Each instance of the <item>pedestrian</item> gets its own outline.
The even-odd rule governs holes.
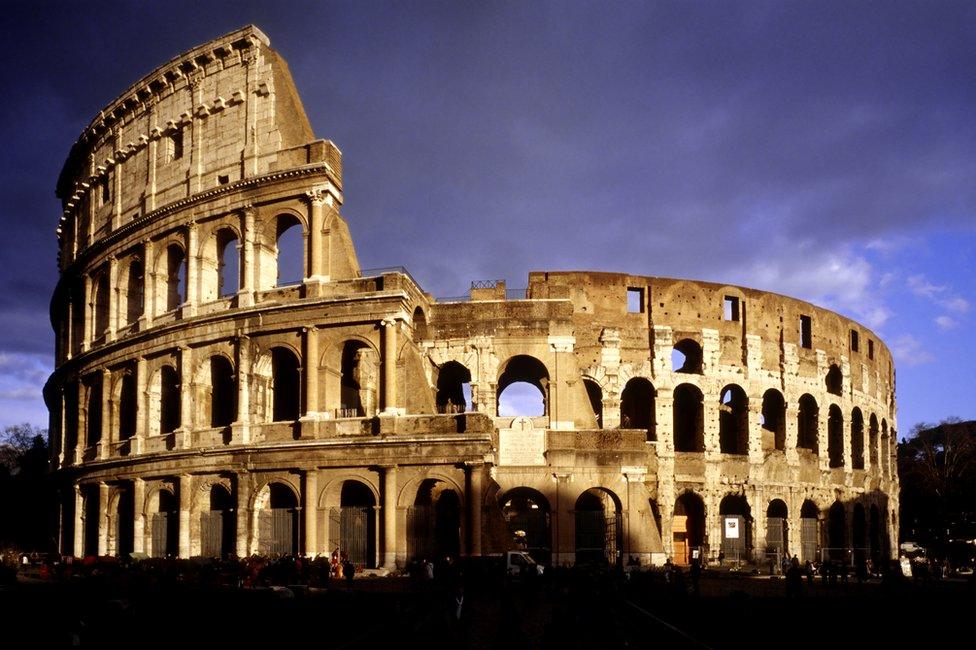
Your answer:
[[[348,586],[351,586],[353,582],[355,573],[355,567],[353,563],[347,557],[344,562],[342,566],[343,571],[343,575],[345,578]]]
[[[701,566],[698,558],[693,558],[690,570],[690,576],[692,587],[693,596],[698,597],[700,594],[699,584],[701,573]]]

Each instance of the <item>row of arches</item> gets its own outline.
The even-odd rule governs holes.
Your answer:
[[[114,281],[108,264],[92,273],[87,293],[80,284],[71,290],[70,302],[73,313],[71,325],[75,351],[79,351],[84,335],[85,319],[91,319],[91,339],[103,338],[113,326],[122,327],[134,324],[145,315],[157,316],[176,310],[190,300],[189,283],[196,282],[196,301],[202,304],[234,296],[248,284],[242,259],[240,228],[223,223],[202,238],[198,253],[189,252],[185,239],[176,238],[165,241],[155,253],[152,246],[131,254],[119,262],[118,277]],[[304,222],[295,214],[283,213],[274,218],[267,234],[254,243],[256,254],[264,260],[256,280],[259,290],[299,284],[306,276],[306,235]],[[191,254],[199,260],[199,270],[193,279],[189,275]]]

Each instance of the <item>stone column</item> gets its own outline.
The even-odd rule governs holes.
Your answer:
[[[668,455],[673,456],[674,452],[674,431],[673,402],[674,404],[673,392],[665,392],[659,389],[658,393],[659,395],[655,400],[655,411],[657,446],[658,455]]]
[[[99,482],[98,487],[98,498],[99,502],[98,513],[98,532],[97,553],[100,557],[107,555],[108,549],[108,510],[109,488],[108,484],[104,482]]]
[[[75,483],[73,487],[75,504],[74,515],[73,540],[73,555],[79,558],[84,556],[84,531],[85,519],[84,514],[85,510],[85,506],[80,483]]]
[[[324,259],[325,251],[323,231],[324,227],[323,210],[327,197],[327,193],[320,189],[312,189],[305,194],[309,207],[309,227],[310,231],[309,264],[306,273],[305,284],[328,282],[329,278],[324,271]]]
[[[483,462],[466,463],[467,484],[467,494],[466,499],[468,507],[469,554],[473,556],[482,555],[484,478],[485,466]]]
[[[235,483],[237,498],[237,515],[236,522],[237,526],[236,549],[236,555],[241,558],[246,558],[249,554],[249,541],[248,536],[251,518],[250,499],[250,484],[248,475],[244,473],[237,473]]]
[[[82,463],[84,455],[84,451],[88,443],[87,436],[87,416],[86,389],[85,384],[80,378],[77,382],[77,399],[78,407],[76,416],[75,429],[74,463],[78,464]]]
[[[186,473],[178,477],[179,506],[178,537],[178,557],[184,559],[190,557],[190,515],[192,496],[192,477]]]
[[[101,425],[100,440],[98,446],[98,457],[102,459],[108,458],[111,450],[111,405],[111,372],[107,369],[103,369],[101,375]]]
[[[143,514],[145,503],[145,480],[136,477],[133,481],[133,494],[134,510],[133,525],[134,529],[133,534],[133,553],[145,553],[145,523]]]
[[[318,516],[317,499],[318,491],[317,482],[318,474],[316,469],[310,469],[305,472],[303,477],[304,517],[305,539],[304,550],[305,556],[311,558],[318,554],[318,537],[317,528]]]
[[[185,449],[191,447],[191,433],[193,426],[192,381],[192,349],[182,345],[179,349],[180,395],[180,425],[176,432],[176,446]]]
[[[749,445],[748,451],[750,464],[762,464],[764,460],[763,439],[763,429],[761,424],[762,410],[762,398],[749,397],[748,400],[748,423]]]
[[[138,357],[136,364],[136,419],[134,436],[132,440],[131,454],[141,454],[144,450],[148,416],[148,393],[146,361],[144,357]]]
[[[571,396],[568,383],[563,376],[569,376],[569,367],[573,360],[573,353],[576,339],[572,336],[548,336],[549,347],[553,353],[554,362],[547,400],[547,413],[550,423],[550,428],[561,430],[571,430],[575,428],[575,423],[571,408]]]
[[[303,363],[304,367],[306,418],[315,419],[319,414],[319,350],[318,331],[315,326],[304,328],[305,357]]]
[[[845,473],[851,473],[853,469],[852,440],[852,432],[853,418],[849,409],[846,413],[842,411],[842,449],[843,465]]]
[[[181,316],[185,317],[195,316],[199,300],[200,267],[198,237],[198,228],[196,223],[191,221],[187,226],[186,234],[187,256],[186,297]]]
[[[793,402],[787,400],[787,407],[785,411],[785,454],[788,464],[795,465],[799,463],[797,449],[798,427],[798,408],[792,406]]]
[[[120,293],[118,278],[118,261],[114,255],[109,257],[109,287],[108,298],[109,302],[108,309],[108,324],[105,335],[106,342],[115,340],[118,324],[121,320],[118,314],[120,307],[119,293]]]
[[[90,276],[86,274],[84,277],[84,298],[83,302],[84,316],[84,333],[80,348],[82,352],[86,351],[90,348],[93,335],[93,323],[94,307],[92,303],[92,281]]]
[[[382,495],[383,529],[383,542],[382,567],[392,570],[396,568],[397,542],[397,490],[398,470],[397,465],[383,467],[383,491]]]
[[[154,314],[155,272],[154,248],[152,239],[146,239],[143,244],[143,281],[144,285],[143,306],[143,313],[140,319],[140,330],[152,327]]]
[[[399,325],[397,318],[387,318],[382,321],[383,331],[383,355],[382,362],[383,370],[382,374],[383,380],[383,408],[382,415],[394,415],[398,414],[397,403],[396,378],[397,354],[397,329]]]
[[[238,444],[247,444],[250,440],[250,413],[248,380],[250,363],[249,358],[249,338],[245,336],[238,336],[236,342],[237,364],[237,381],[238,397],[237,406],[238,410],[236,420],[231,426],[233,439]]]
[[[818,446],[819,466],[821,471],[829,471],[829,410],[829,404],[825,403],[823,404],[818,404],[817,433]]]
[[[238,293],[238,307],[247,307],[253,305],[256,267],[253,249],[254,223],[255,208],[247,204],[242,211],[241,220],[241,228],[242,236],[241,240],[240,257],[241,286]]]

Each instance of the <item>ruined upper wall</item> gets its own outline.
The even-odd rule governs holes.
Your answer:
[[[607,327],[620,328],[622,354],[626,358],[628,348],[642,355],[652,342],[654,326],[670,327],[675,343],[685,337],[700,342],[702,329],[716,330],[721,342],[722,364],[747,366],[748,337],[757,337],[761,343],[761,366],[767,368],[779,368],[784,362],[784,350],[795,349],[800,369],[817,370],[817,349],[825,353],[827,364],[849,363],[851,384],[860,389],[866,373],[880,377],[893,389],[894,371],[890,351],[873,331],[859,323],[834,312],[795,298],[750,288],[699,281],[596,272],[532,272],[529,277],[528,297],[535,299],[569,298],[573,306],[574,335],[578,352],[591,346],[595,353],[600,346],[600,333]],[[801,317],[810,317],[810,340],[801,341]],[[632,291],[640,307],[634,312],[628,311],[628,291]],[[737,315],[726,314],[726,299],[737,302]],[[858,348],[854,350],[854,333]]]
[[[271,48],[267,36],[251,25],[184,52],[139,80],[94,118],[73,146],[57,183],[57,193],[65,210],[58,231],[62,241],[62,261],[70,261],[77,252],[115,230],[158,209],[203,192],[279,170],[324,162],[332,180],[341,190],[341,152],[330,142],[316,142],[285,60]]]

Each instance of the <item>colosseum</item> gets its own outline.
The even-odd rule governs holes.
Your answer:
[[[315,139],[288,68],[262,32],[250,25],[181,54],[134,84],[98,114],[73,145],[56,186],[63,210],[58,232],[60,278],[50,308],[56,336],[56,368],[46,386],[54,474],[60,487],[61,548],[65,555],[208,556],[345,553],[362,568],[395,569],[420,556],[481,555],[522,547],[546,564],[687,563],[693,557],[764,561],[773,555],[888,558],[897,529],[894,373],[890,351],[872,331],[850,319],[800,300],[739,286],[601,272],[531,272],[525,289],[512,291],[501,281],[472,283],[469,296],[437,299],[401,268],[362,269],[343,215],[342,153],[332,141]]]

